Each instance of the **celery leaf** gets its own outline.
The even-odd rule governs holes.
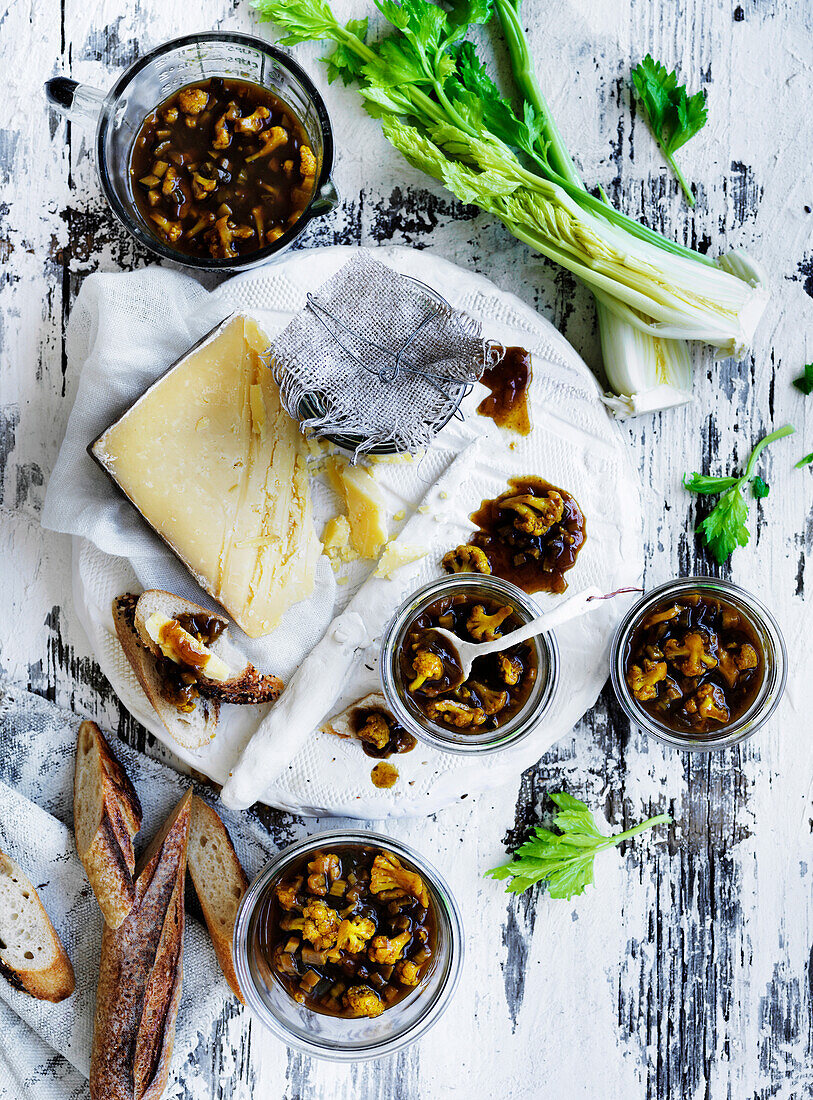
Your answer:
[[[813,363],[805,365],[802,375],[793,380],[793,385],[805,395],[808,396],[813,392]]]
[[[719,564],[723,564],[738,546],[745,547],[751,537],[748,527],[749,505],[744,496],[744,488],[751,482],[754,498],[765,499],[770,491],[767,483],[754,472],[757,459],[766,446],[794,432],[794,427],[787,425],[766,436],[756,444],[752,451],[743,474],[739,477],[713,477],[696,473],[684,476],[683,485],[688,491],[699,493],[722,493],[720,499],[715,507],[697,527],[705,543]]]
[[[688,184],[674,159],[674,153],[703,128],[707,120],[706,93],[702,90],[688,97],[685,85],[678,85],[676,71],[668,72],[664,65],[647,55],[639,65],[632,70],[632,80],[645,111],[654,135],[666,159],[678,179],[690,206],[695,206],[695,201]]]
[[[559,810],[552,819],[556,832],[542,826],[535,827],[532,836],[516,849],[511,861],[485,872],[486,876],[499,880],[509,880],[505,890],[511,893],[522,893],[537,882],[546,881],[551,898],[566,899],[582,894],[586,886],[592,884],[594,858],[598,852],[612,847],[655,825],[672,822],[669,815],[659,815],[614,836],[605,836],[598,828],[593,815],[585,803],[564,792],[556,792],[549,795]]]

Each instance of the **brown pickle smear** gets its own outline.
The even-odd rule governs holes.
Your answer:
[[[528,391],[532,378],[531,354],[524,348],[495,345],[492,349],[493,362],[486,369],[480,381],[492,392],[477,406],[477,413],[491,419],[500,427],[513,430],[522,435],[528,435],[532,429],[528,401]]]
[[[314,192],[318,166],[302,125],[290,107],[261,86],[247,81],[215,78],[185,87],[172,95],[145,118],[132,148],[130,163],[130,184],[136,206],[150,231],[175,250],[192,256],[226,259],[249,254],[273,243],[301,217]]]
[[[399,772],[395,767],[385,761],[383,761],[373,767],[371,771],[371,779],[374,786],[379,789],[389,789],[393,787],[399,778]]]
[[[742,716],[754,701],[763,678],[764,654],[760,639],[748,619],[732,605],[721,599],[696,593],[663,600],[651,610],[631,635],[625,651],[625,673],[628,686],[637,703],[654,719],[674,731],[700,734],[719,731]]]
[[[420,875],[383,849],[361,845],[340,845],[304,857],[289,870],[263,904],[259,922],[258,947],[276,977],[295,1001],[317,1012],[342,1017],[376,1017],[411,994],[427,977],[435,951],[436,937],[434,908],[426,885]]]
[[[492,500],[484,500],[479,508],[470,518],[478,527],[467,544],[447,553],[442,563],[447,572],[477,572],[494,575],[515,584],[529,594],[539,591],[562,592],[568,587],[563,575],[572,568],[586,539],[586,520],[578,504],[571,494],[539,477],[524,476],[509,479],[509,490]]]
[[[189,663],[180,665],[173,660],[163,655],[157,658],[157,666],[161,677],[162,693],[167,700],[182,711],[192,711],[199,693],[197,687],[197,674],[201,661],[198,655],[188,652]],[[220,618],[202,613],[193,614],[185,613],[172,620],[208,648],[223,632],[226,625]],[[178,655],[184,655],[182,646]],[[179,639],[173,638],[176,643]]]
[[[449,630],[463,640],[478,642],[489,641],[520,627],[523,623],[513,610],[493,599],[467,594],[442,597],[425,609],[410,625],[400,651],[401,674],[407,693],[421,712],[432,721],[447,728],[474,734],[493,730],[505,724],[523,707],[529,696],[538,672],[535,648],[530,643],[521,643],[501,653],[476,658],[469,679],[460,684],[461,669],[451,645],[432,628],[439,627]]]

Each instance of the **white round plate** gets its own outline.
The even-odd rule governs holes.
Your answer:
[[[435,287],[446,299],[483,322],[483,336],[528,348],[533,354],[532,406],[534,429],[528,438],[500,432],[473,411],[485,391],[475,392],[464,401],[465,425],[453,420],[420,463],[379,463],[375,470],[391,502],[402,501],[407,514],[475,432],[494,434],[459,501],[459,538],[472,528],[467,518],[483,499],[501,492],[508,477],[535,473],[573,493],[586,515],[588,539],[568,577],[570,593],[593,583],[606,591],[639,583],[642,570],[640,485],[621,433],[601,403],[599,387],[581,358],[547,320],[487,280],[425,251],[379,247],[374,258]],[[390,758],[399,771],[399,781],[387,791],[374,788],[369,775],[374,762],[356,744],[316,730],[266,791],[263,802],[294,813],[375,818],[429,814],[462,797],[505,784],[531,765],[593,705],[606,679],[610,638],[630,600],[618,597],[594,613],[557,631],[561,662],[558,692],[545,721],[517,748],[480,759],[441,753],[419,744],[413,752]],[[109,606],[114,595],[141,587],[128,559],[107,555],[83,538],[74,537],[74,603],[100,665],[129,712],[188,765],[221,784],[267,708],[224,706],[215,739],[201,750],[189,751],[174,743],[141,691],[114,634]],[[231,279],[208,298],[205,315],[220,318],[235,309],[257,313],[272,338],[304,303],[306,293],[322,285],[356,250],[340,247],[297,252],[275,265]],[[370,566],[355,563],[335,590],[335,612],[341,611]],[[333,712],[374,689],[374,673],[361,667]],[[313,479],[317,522],[335,512],[335,500],[319,476]],[[408,589],[413,590],[439,573],[437,554],[430,552]],[[537,601],[544,610],[561,598],[539,593]],[[407,593],[393,582],[393,612]]]

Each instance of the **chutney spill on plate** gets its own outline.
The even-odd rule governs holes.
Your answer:
[[[259,84],[242,80],[213,78],[181,88],[146,116],[134,141],[129,168],[131,189],[137,210],[152,233],[174,250],[195,257],[229,260],[271,245],[301,218],[315,191],[319,166],[302,124],[291,107]]]
[[[482,501],[481,506],[469,519],[478,526],[467,543],[447,553],[441,561],[446,572],[476,572],[493,575],[513,583],[529,594],[539,591],[562,592],[568,587],[564,576],[575,564],[579,553],[586,540],[586,521],[579,505],[570,493],[535,475],[508,479],[509,489],[495,498]]]
[[[664,599],[649,611],[630,636],[624,655],[625,676],[631,693],[639,706],[656,721],[676,732],[704,734],[718,731],[739,719],[753,704],[762,683],[765,657],[758,634],[744,613],[723,599],[696,592]]]
[[[348,1018],[377,1016],[411,994],[427,978],[435,951],[436,929],[432,898],[421,876],[395,856],[378,847],[356,844],[339,845],[304,856],[287,870],[268,897],[260,922],[259,947],[275,975],[296,1002],[319,1013]]]

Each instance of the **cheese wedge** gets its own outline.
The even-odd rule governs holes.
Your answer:
[[[374,576],[392,579],[395,572],[404,566],[425,557],[428,552],[428,547],[424,546],[406,545],[393,541],[386,545],[380,559]]]
[[[327,473],[331,486],[344,501],[348,514],[351,547],[363,558],[376,558],[388,538],[387,510],[383,493],[372,474],[363,467],[355,466],[332,459],[327,465]]]
[[[239,315],[227,320],[161,377],[92,447],[92,453],[149,523],[186,565],[207,593],[220,602],[246,634],[257,638],[272,631],[288,608],[312,593],[320,547],[313,525],[307,468],[307,445],[295,422],[284,411],[272,373],[259,358],[267,342],[252,320]]]

